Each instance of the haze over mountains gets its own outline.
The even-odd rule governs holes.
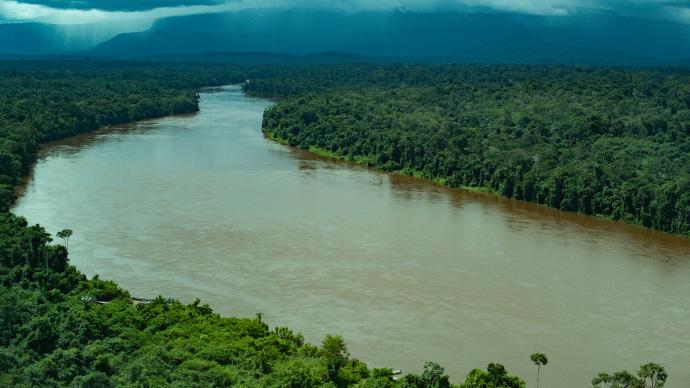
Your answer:
[[[60,25],[31,22],[29,23],[16,23],[0,24],[0,54],[34,55],[61,54],[86,51],[111,38],[117,34],[96,24]]]
[[[323,52],[336,52],[378,57],[403,58],[433,58],[441,60],[483,62],[613,64],[629,65],[663,63],[676,63],[690,57],[690,25],[659,19],[647,19],[603,12],[578,14],[566,17],[549,15],[529,15],[516,13],[436,12],[417,12],[398,10],[348,12],[318,8],[270,9],[260,8],[236,11],[162,18],[145,31],[120,34],[109,39],[106,34],[89,25],[73,25],[61,26],[37,23],[0,24],[0,53],[19,54],[73,54],[110,57],[129,57],[216,52],[270,52],[295,55],[305,55]]]

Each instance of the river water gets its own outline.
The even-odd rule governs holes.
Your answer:
[[[327,160],[268,141],[261,135],[261,116],[269,101],[247,98],[234,86],[202,93],[200,114],[166,118],[109,129],[47,146],[13,211],[53,233],[65,227],[76,230],[70,242],[70,261],[86,273],[112,279],[139,297],[172,296],[189,303],[198,297],[224,315],[251,316],[260,311],[270,325],[285,325],[304,334],[308,341],[319,342],[327,332],[344,335],[351,354],[373,366],[418,371],[427,359],[439,362],[457,383],[471,370],[496,360],[533,385],[537,370],[528,358],[534,352],[547,353],[550,363],[542,369],[542,387],[584,387],[597,372],[636,368],[643,362],[656,361],[666,366],[670,374],[669,387],[690,387],[690,240],[607,221],[557,211],[487,195],[449,189],[410,178],[379,173],[345,163]]]

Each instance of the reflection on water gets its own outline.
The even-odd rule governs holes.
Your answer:
[[[690,258],[690,241],[685,238],[618,222],[574,213],[563,212],[540,205],[515,200],[511,200],[488,194],[450,188],[426,182],[416,178],[394,174],[384,174],[370,173],[365,176],[369,184],[389,184],[395,199],[409,201],[420,200],[429,202],[448,203],[459,209],[466,204],[481,203],[503,212],[505,222],[507,227],[517,232],[537,223],[540,230],[550,232],[560,232],[565,237],[575,229],[590,243],[595,243],[600,239],[609,240],[613,234],[624,244],[633,244],[642,252],[636,252],[634,256],[651,257],[667,263],[686,263]],[[350,162],[335,161],[300,150],[291,149],[291,156],[299,161],[299,168],[303,171],[314,171],[326,169],[349,168],[363,170],[360,166]]]
[[[542,374],[543,386],[585,387],[597,372],[636,368],[641,362],[656,361],[665,364],[672,375],[668,387],[684,387],[690,383],[690,240],[616,223],[482,194],[449,189],[402,176],[377,173],[347,163],[330,161],[265,140],[259,130],[266,101],[245,98],[236,87],[202,94],[200,114],[162,119],[103,131],[52,145],[45,150],[14,211],[54,232],[66,226],[76,230],[70,244],[72,262],[88,274],[100,273],[141,296],[169,295],[189,302],[198,296],[224,314],[252,316],[261,311],[273,325],[287,325],[303,332],[308,340],[318,342],[327,332],[344,334],[352,353],[372,365],[418,370],[426,359],[440,362],[457,382],[472,368],[498,360],[531,383],[535,375],[529,354],[545,352],[551,361]]]

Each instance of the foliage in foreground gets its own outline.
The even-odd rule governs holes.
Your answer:
[[[88,279],[68,263],[66,247],[49,244],[52,239],[40,226],[27,226],[25,219],[3,212],[0,216],[0,313],[0,386],[226,386],[230,385],[296,387],[361,385],[371,387],[449,387],[449,381],[442,368],[434,363],[426,363],[423,375],[409,375],[395,382],[390,369],[370,369],[363,363],[351,357],[341,336],[327,336],[320,347],[305,343],[302,336],[282,327],[271,329],[258,318],[254,319],[222,317],[197,301],[188,305],[161,296],[147,304],[134,304],[129,294],[112,282],[98,278]],[[488,387],[507,382],[506,387],[524,387],[522,380],[508,375],[501,365],[491,364],[487,372],[476,370],[470,373],[466,387]]]
[[[23,218],[7,213],[0,213],[0,386],[227,386],[231,385],[288,387],[343,386],[377,387],[453,387],[441,366],[432,362],[425,363],[422,375],[409,374],[396,382],[390,369],[369,369],[365,364],[350,356],[342,337],[328,335],[319,347],[306,343],[301,335],[284,327],[268,328],[259,315],[254,319],[222,317],[198,301],[185,305],[176,300],[160,297],[147,304],[134,304],[129,293],[113,282],[98,278],[88,279],[69,263],[66,247],[50,244],[53,238],[38,225],[29,226]],[[663,368],[654,364],[643,365],[636,376],[624,371],[612,375],[600,374],[591,383],[596,387],[661,388],[667,376]],[[525,388],[525,381],[509,374],[503,365],[491,362],[485,370],[477,369],[470,371],[460,388]]]

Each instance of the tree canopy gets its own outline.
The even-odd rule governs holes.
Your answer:
[[[260,319],[222,317],[198,300],[189,305],[162,296],[144,303],[134,302],[128,292],[111,281],[87,277],[69,264],[67,242],[73,231],[65,229],[56,234],[66,245],[54,245],[52,236],[42,228],[8,212],[18,183],[29,171],[41,144],[110,125],[198,110],[199,87],[244,82],[247,93],[278,98],[280,103],[266,112],[263,128],[268,135],[302,147],[390,170],[439,180],[454,186],[487,187],[503,195],[590,214],[600,214],[680,234],[688,235],[690,207],[688,169],[690,114],[690,93],[686,71],[541,67],[362,65],[240,67],[235,64],[56,61],[0,61],[0,218],[0,386],[240,386],[311,387],[452,387],[443,367],[433,362],[425,363],[423,372],[394,380],[392,369],[371,369],[350,355],[341,336],[327,336],[319,347],[305,342],[302,335],[284,327],[271,328]],[[599,375],[591,383],[596,386],[662,387],[668,376],[662,366],[645,363],[635,375],[626,371]],[[490,363],[486,370],[472,369],[461,388],[525,387],[523,379],[509,375],[502,364]]]
[[[507,197],[544,204],[557,209],[607,217],[690,237],[690,87],[690,74],[687,69],[638,69],[547,66],[495,66],[463,65],[435,66],[387,65],[338,66],[292,70],[291,76],[253,80],[245,86],[249,93],[283,97],[264,116],[263,129],[268,136],[298,147],[394,172],[419,176],[456,187],[482,188]]]

